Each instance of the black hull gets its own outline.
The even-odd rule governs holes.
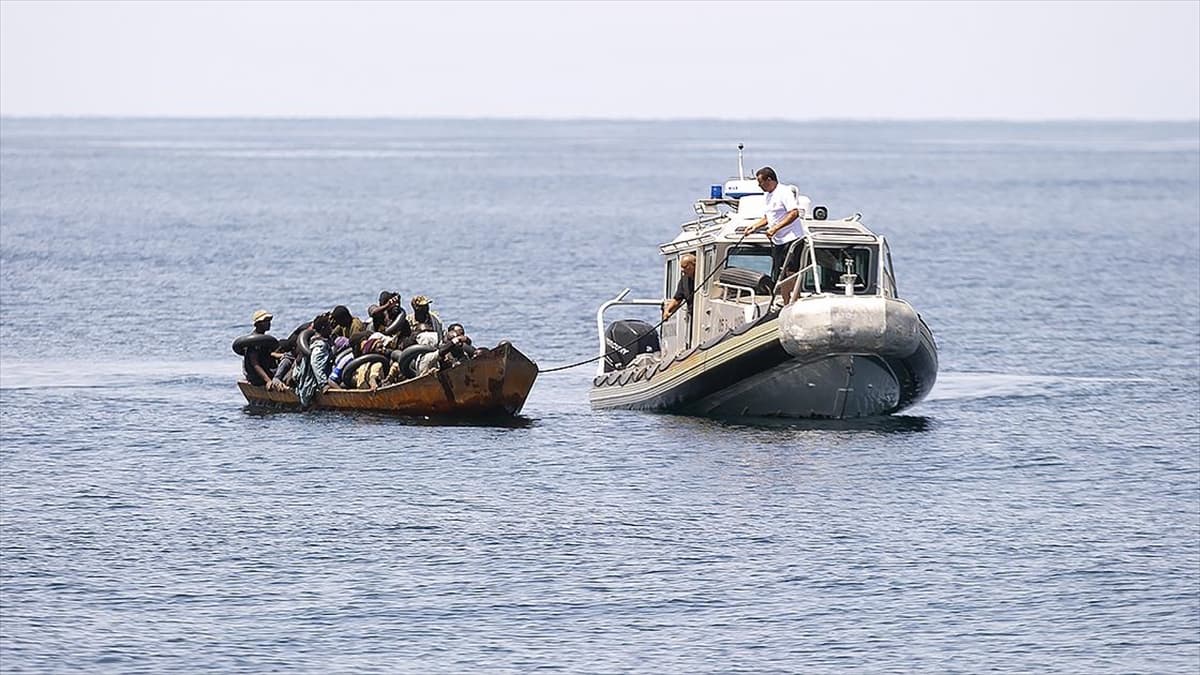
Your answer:
[[[772,316],[739,334],[730,334],[672,363],[649,368],[645,377],[638,372],[610,374],[597,378],[590,397],[594,407],[653,411],[714,417],[762,417],[842,419],[893,414],[910,407],[926,397],[936,381],[937,355],[932,336],[924,325],[917,350],[905,356],[853,353],[829,353],[799,358],[788,353],[774,336],[776,320]]]

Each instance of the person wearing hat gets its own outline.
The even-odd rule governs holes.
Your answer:
[[[246,348],[243,358],[243,367],[246,380],[252,384],[259,386],[269,386],[272,381],[272,376],[277,364],[274,354],[264,346],[255,346],[251,345]],[[265,310],[261,309],[254,312],[252,316],[253,335],[266,335],[270,329],[273,316]]]
[[[417,295],[410,300],[413,312],[408,318],[413,336],[425,332],[434,332],[439,342],[443,336],[443,329],[438,315],[430,309],[431,299],[423,295]]]

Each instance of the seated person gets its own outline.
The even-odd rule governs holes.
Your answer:
[[[431,300],[425,296],[419,294],[410,300],[413,312],[408,318],[412,334],[430,331],[434,332],[439,342],[443,336],[443,329],[438,315],[430,309]]]
[[[344,336],[339,336],[334,338],[333,350],[334,360],[334,366],[331,376],[331,380],[340,384],[342,381],[341,376],[345,366],[356,356],[350,347],[350,342],[348,338]]]
[[[401,304],[401,295],[387,290],[380,293],[378,303],[369,306],[367,311],[372,321],[371,330],[378,332],[386,332],[386,328],[396,322],[396,319],[405,313]],[[408,330],[407,321],[401,321],[402,327],[407,333]]]
[[[354,388],[376,390],[383,381],[385,376],[385,364],[376,362],[372,362],[359,367],[354,373]],[[378,332],[372,334],[362,342],[362,354],[381,354],[385,356],[389,355],[397,342],[396,338]]]
[[[417,367],[418,374],[424,374],[435,370],[451,368],[476,356],[479,350],[472,345],[471,338],[466,335],[463,325],[459,323],[455,323],[447,327],[444,338],[437,346],[437,351],[424,355],[418,360]]]
[[[296,393],[302,406],[307,409],[320,394],[332,388],[338,388],[338,385],[329,378],[334,365],[330,343],[332,328],[332,322],[327,314],[322,314],[313,319],[312,328],[315,333],[310,342],[310,354],[298,357],[293,372]]]
[[[338,337],[344,337],[348,338],[356,333],[366,330],[366,324],[360,319],[352,315],[347,307],[343,305],[338,305],[329,313],[334,325],[333,334],[335,339]]]

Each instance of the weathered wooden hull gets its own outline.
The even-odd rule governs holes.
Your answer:
[[[455,367],[401,383],[381,387],[375,391],[332,389],[317,397],[312,408],[378,412],[406,416],[485,417],[492,416],[511,416],[519,413],[535,381],[538,371],[537,365],[509,343],[505,342],[488,352]],[[239,387],[250,405],[284,409],[301,407],[294,391],[274,391],[239,380]]]

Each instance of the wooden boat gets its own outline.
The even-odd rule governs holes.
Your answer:
[[[376,390],[332,389],[317,397],[312,408],[379,412],[404,416],[486,417],[517,415],[522,408],[538,374],[538,366],[509,342],[502,342],[498,346],[454,367],[395,384],[380,387]],[[301,408],[295,391],[272,391],[243,380],[237,383],[250,405],[282,409]]]

